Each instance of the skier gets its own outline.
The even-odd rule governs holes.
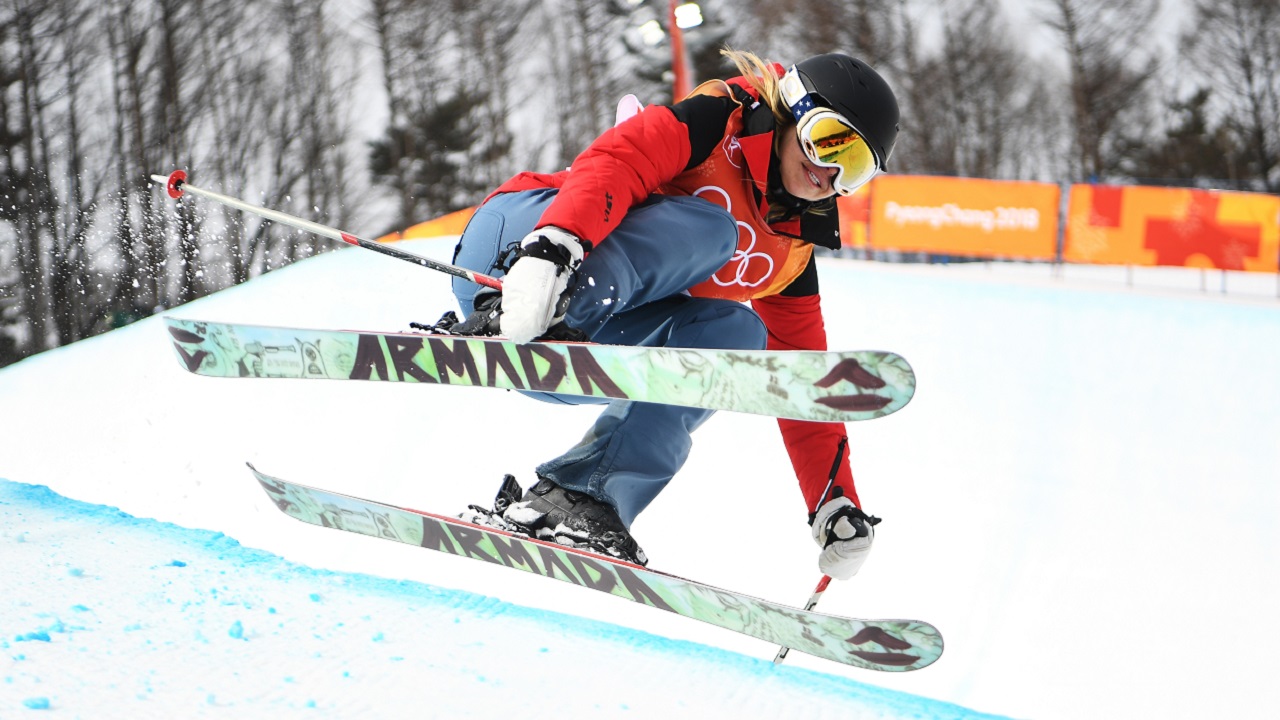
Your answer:
[[[516,341],[584,338],[600,343],[646,346],[746,349],[827,349],[813,247],[840,248],[835,195],[851,193],[885,167],[897,139],[899,111],[892,89],[870,66],[845,54],[819,54],[785,69],[747,52],[724,50],[741,76],[707,82],[673,105],[648,107],[603,133],[566,170],[553,174],[522,173],[502,185],[481,204],[463,233],[453,261],[460,266],[504,278],[501,293],[455,278],[453,289],[466,317],[454,332],[504,335]],[[645,564],[647,559],[628,529],[686,461],[693,431],[709,418],[711,410],[613,400],[575,447],[536,468],[538,481],[522,496],[518,485],[507,484],[486,519],[509,529]],[[878,520],[861,510],[847,456],[843,424],[778,420],[808,510],[811,535],[820,547],[821,572],[840,580],[854,576],[869,554]]]

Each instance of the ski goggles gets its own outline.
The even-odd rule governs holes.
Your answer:
[[[865,140],[842,116],[828,109],[808,113],[796,127],[803,148],[809,159],[819,166],[838,169],[833,185],[839,194],[848,195],[867,182],[876,174],[878,167],[876,157]]]
[[[796,130],[802,147],[808,158],[818,166],[838,169],[832,186],[840,195],[849,195],[872,178],[878,170],[879,163],[874,152],[862,136],[846,118],[832,110],[816,106],[793,67],[780,82],[783,99],[787,103],[797,122]]]

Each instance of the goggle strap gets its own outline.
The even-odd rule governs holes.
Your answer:
[[[797,73],[796,69],[793,65],[779,81],[779,90],[783,100],[787,105],[797,123],[802,119],[805,114],[814,108],[815,104]]]
[[[815,103],[799,77],[796,69],[793,65],[779,81],[779,93],[791,112],[797,124],[797,132],[806,116],[817,107]],[[845,195],[853,192],[854,188],[842,187],[837,180],[845,178],[845,169],[838,164],[833,165],[819,161],[819,164],[838,168],[836,188],[839,194]],[[857,129],[840,115],[832,111],[831,114],[839,119],[856,133]],[[808,154],[808,148],[804,151]]]

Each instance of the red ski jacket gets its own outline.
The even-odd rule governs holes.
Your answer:
[[[604,241],[631,208],[653,194],[695,194],[689,189],[712,173],[723,179],[730,169],[738,176],[737,186],[755,191],[730,209],[737,219],[752,226],[752,235],[770,243],[767,252],[772,260],[768,273],[732,266],[763,247],[763,243],[744,249],[747,237],[740,238],[740,252],[714,278],[690,290],[696,295],[749,299],[768,329],[769,349],[827,350],[813,245],[839,248],[838,221],[833,203],[811,205],[786,194],[770,171],[777,158],[773,149],[774,117],[742,77],[704,84],[686,99],[671,106],[652,106],[605,132],[574,160],[572,169],[551,174],[523,172],[502,185],[493,194],[554,187],[560,189],[537,225],[561,227],[594,245]],[[830,474],[845,432],[843,424],[779,419],[779,426],[809,512],[831,497]],[[839,459],[834,485],[860,507],[847,455]],[[731,278],[745,278],[745,282],[732,287]]]

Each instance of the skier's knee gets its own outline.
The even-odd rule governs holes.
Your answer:
[[[738,224],[735,218],[725,210],[719,217],[715,233],[710,234],[711,238],[718,242],[716,257],[723,258],[727,264],[738,248],[739,234]],[[721,210],[717,205],[716,210]]]
[[[725,322],[733,322],[735,335],[741,339],[742,344],[738,346],[742,349],[764,349],[767,344],[768,333],[765,324],[758,314],[748,306],[735,303],[730,307],[729,319]]]
[[[762,320],[750,307],[737,302],[726,300],[700,300],[694,311],[678,322],[672,337],[675,346],[719,348],[750,350],[763,349],[767,342],[767,330]]]
[[[693,229],[689,235],[697,242],[689,247],[698,258],[705,258],[716,261],[715,268],[718,269],[730,260],[738,248],[739,236],[739,225],[737,220],[727,209],[705,197],[699,198],[680,197],[671,199],[677,206],[682,208],[686,216],[681,219],[681,226]]]

